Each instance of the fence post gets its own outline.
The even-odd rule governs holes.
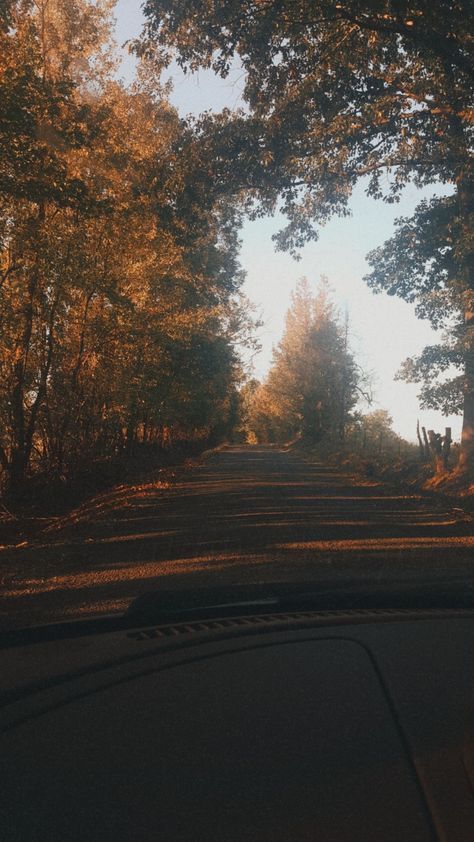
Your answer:
[[[442,446],[443,464],[444,470],[448,470],[450,452],[452,440],[451,431],[452,433],[451,427],[445,427],[445,435],[442,440]]]

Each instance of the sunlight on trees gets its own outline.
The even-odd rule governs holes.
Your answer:
[[[1,478],[11,491],[18,491],[33,473],[67,478],[81,467],[131,451],[137,446],[171,446],[174,441],[207,443],[225,434],[234,421],[237,385],[242,375],[238,347],[252,342],[253,317],[239,290],[243,277],[238,262],[238,214],[231,201],[215,193],[202,174],[208,170],[190,128],[178,118],[159,80],[159,60],[151,53],[141,61],[136,82],[127,89],[112,78],[115,61],[111,30],[112,0],[39,0],[33,4],[12,2],[0,18],[0,450]]]
[[[332,301],[327,281],[322,279],[314,295],[307,280],[303,278],[294,291],[290,308],[287,314],[284,335],[274,351],[272,367],[264,384],[250,382],[244,395],[248,430],[261,442],[283,441],[298,437],[309,443],[317,442],[329,434],[343,442],[348,421],[359,396],[358,387],[359,379],[358,368],[348,346],[348,323],[341,320]]]

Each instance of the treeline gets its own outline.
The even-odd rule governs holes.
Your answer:
[[[357,362],[351,349],[348,314],[343,319],[332,299],[331,288],[324,276],[314,291],[306,278],[301,279],[293,293],[282,339],[275,348],[269,373],[263,383],[254,378],[245,383],[240,392],[240,438],[251,443],[277,443],[300,442],[305,449],[315,450],[324,458],[332,456],[340,460],[349,456],[361,460],[387,460],[392,463],[401,458],[418,462],[418,448],[394,433],[390,414],[384,409],[371,410],[372,396],[370,377]]]
[[[192,127],[179,119],[160,83],[160,61],[152,49],[139,62],[136,81],[128,88],[116,80],[110,0],[40,0],[1,4],[0,31],[0,486],[16,493],[34,475],[72,477],[79,467],[132,451],[138,446],[169,446],[172,442],[202,443],[218,439],[234,424],[241,365],[235,348],[250,341],[251,318],[238,290],[243,277],[237,261],[239,212],[213,188]]]

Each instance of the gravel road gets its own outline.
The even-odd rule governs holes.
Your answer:
[[[0,621],[2,628],[28,625],[123,610],[134,597],[149,590],[201,587],[260,582],[309,581],[328,582],[338,578],[382,579],[403,576],[469,576],[474,566],[474,524],[446,504],[429,497],[393,489],[380,483],[357,479],[335,468],[309,462],[293,451],[273,446],[227,447],[179,471],[169,486],[153,480],[138,486],[123,486],[98,497],[27,545],[0,548],[0,570],[4,584]]]

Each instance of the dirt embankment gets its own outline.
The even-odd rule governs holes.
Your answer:
[[[180,448],[164,452],[151,451],[148,455],[141,453],[136,457],[114,462],[82,476],[75,477],[74,482],[65,483],[57,481],[36,480],[26,489],[23,497],[13,502],[0,499],[0,549],[12,545],[22,545],[36,539],[43,533],[54,532],[87,517],[88,513],[100,510],[107,501],[118,500],[129,491],[132,495],[135,487],[150,483],[160,487],[169,487],[179,469],[193,464],[214,451],[208,450],[193,456]]]

